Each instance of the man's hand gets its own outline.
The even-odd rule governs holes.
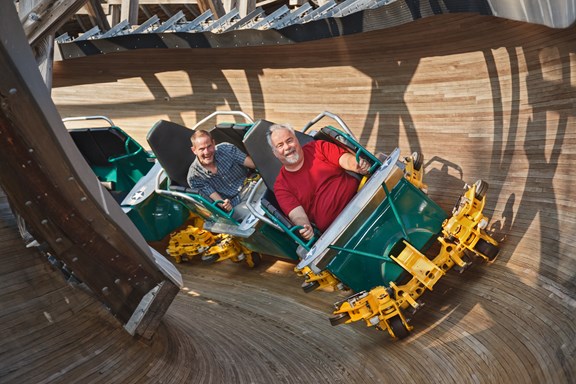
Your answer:
[[[309,225],[304,225],[302,229],[299,230],[300,235],[306,240],[310,240],[313,237],[314,233],[313,228]]]
[[[312,239],[314,232],[310,222],[302,206],[298,206],[291,211],[288,215],[290,219],[294,224],[298,226],[302,226],[303,228],[299,230],[299,234],[306,240]]]
[[[232,205],[229,199],[224,199],[222,203],[219,204],[220,207],[224,210],[228,212],[230,212],[232,208]]]
[[[354,172],[362,175],[366,175],[370,169],[370,165],[368,161],[362,158],[361,157],[358,163],[356,160],[356,156],[351,153],[344,153],[339,159],[339,163],[342,168],[346,170]]]
[[[360,174],[365,175],[367,174],[370,168],[370,164],[365,160],[366,159],[360,158],[360,161],[356,163],[356,168],[355,172]]]

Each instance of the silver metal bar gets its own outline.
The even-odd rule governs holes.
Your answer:
[[[95,26],[74,40],[75,41],[83,41],[87,40],[101,32],[98,26]]]
[[[130,27],[130,25],[127,19],[125,19],[119,23],[103,34],[100,35],[99,38],[107,38],[115,36],[119,34],[124,30]]]
[[[170,29],[175,27],[176,23],[177,23],[183,19],[185,19],[185,16],[182,10],[181,10],[153,31],[151,32],[156,33],[160,33],[165,32]]]
[[[235,8],[217,20],[210,24],[206,27],[201,30],[204,31],[210,31],[215,32],[220,29],[221,29],[221,27],[235,18],[239,16],[239,12],[237,8]]]
[[[280,29],[285,27],[291,24],[295,24],[297,19],[301,18],[304,14],[312,9],[312,7],[309,3],[305,3],[305,4],[294,10],[290,14],[275,22],[271,26],[271,28]]]
[[[333,0],[331,0],[314,10],[310,12],[302,18],[301,23],[303,23],[314,20],[321,17],[324,13],[328,11],[335,6],[336,6],[336,2]]]
[[[72,121],[79,121],[98,120],[104,120],[110,124],[110,126],[115,126],[115,125],[111,119],[105,116],[102,116],[96,115],[94,116],[87,116],[71,117],[63,118],[62,120],[64,123]]]
[[[222,29],[222,32],[232,31],[234,30],[241,29],[260,16],[265,13],[261,7],[258,7],[243,18],[240,19],[234,23],[225,28]]]
[[[200,28],[201,24],[213,17],[212,11],[211,10],[207,10],[193,20],[191,22],[184,24],[177,29],[176,32],[192,32]]]
[[[159,23],[160,21],[159,17],[156,15],[154,15],[151,17],[139,26],[132,31],[131,34],[134,34],[143,33],[155,24]]]
[[[342,119],[337,115],[327,111],[324,111],[318,115],[308,123],[306,124],[302,130],[304,134],[311,126],[315,124],[324,117],[329,117],[336,121],[341,127],[344,131],[357,141],[358,141],[356,137]]]
[[[192,130],[196,130],[199,126],[203,124],[207,121],[216,116],[223,115],[229,115],[240,116],[244,118],[250,123],[254,123],[253,119],[248,115],[245,113],[241,111],[215,111],[195,124],[192,128]]]
[[[285,5],[284,5],[278,9],[271,14],[266,17],[262,20],[251,26],[250,29],[258,29],[270,24],[271,23],[275,20],[280,18],[284,16],[285,14],[289,12],[289,8]]]

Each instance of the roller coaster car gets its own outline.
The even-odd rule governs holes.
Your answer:
[[[63,119],[73,140],[85,159],[100,181],[122,207],[124,211],[136,225],[147,241],[152,242],[161,240],[175,228],[183,224],[188,217],[189,213],[182,205],[155,193],[154,189],[155,177],[162,168],[156,161],[155,155],[147,151],[137,142],[105,116],[83,116]],[[90,128],[72,128],[73,125],[88,125]]]
[[[322,287],[353,290],[354,294],[336,304],[330,322],[335,325],[363,320],[369,326],[388,331],[392,337],[405,338],[412,329],[408,319],[421,305],[418,300],[427,289],[432,290],[437,281],[450,269],[456,265],[461,271],[477,260],[492,262],[498,253],[498,244],[484,230],[489,220],[482,214],[488,185],[483,180],[467,186],[449,217],[426,193],[426,186],[423,182],[422,156],[417,153],[402,159],[398,148],[389,155],[374,155],[360,145],[346,125],[338,116],[325,112],[310,121],[297,135],[302,145],[311,140],[328,140],[371,163],[369,175],[363,179],[358,192],[324,233],[318,233],[308,242],[298,236],[299,227],[293,225],[278,207],[273,194],[273,185],[282,166],[267,144],[266,134],[272,122],[264,120],[255,121],[241,112],[220,112],[208,116],[191,129],[160,120],[150,131],[147,139],[162,169],[153,169],[141,179],[122,203],[144,218],[143,207],[156,205],[158,198],[180,204],[198,221],[193,225],[172,235],[168,251],[178,261],[199,254],[208,262],[230,259],[237,262],[245,258],[251,266],[257,264],[260,253],[297,261],[296,272],[304,278],[303,288],[306,293]],[[246,205],[250,214],[236,220],[231,212],[222,211],[217,203],[187,187],[186,175],[194,156],[190,149],[190,137],[195,129],[218,114],[239,115],[246,119],[246,124],[219,124],[211,131],[215,140],[232,142],[252,157],[258,172],[257,177],[248,179],[246,187],[249,193]],[[307,131],[324,117],[332,118],[340,125],[340,129],[327,125],[316,131]]]

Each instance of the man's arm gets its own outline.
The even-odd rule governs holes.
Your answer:
[[[256,168],[254,163],[250,156],[246,156],[246,157],[243,164],[246,167],[251,169],[255,169]]]
[[[350,153],[344,153],[339,159],[339,163],[342,168],[346,170],[355,172],[363,175],[367,174],[370,168],[370,164],[364,159],[360,157],[360,162],[356,162],[356,156]]]
[[[290,219],[294,224],[300,226],[304,227],[299,231],[301,236],[306,240],[308,240],[312,238],[314,234],[313,229],[307,215],[306,215],[305,211],[302,206],[298,206],[291,211],[288,215]]]

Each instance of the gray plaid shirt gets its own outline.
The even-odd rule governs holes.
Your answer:
[[[205,196],[209,196],[216,191],[225,199],[229,199],[234,207],[242,200],[239,194],[248,173],[248,169],[243,165],[247,155],[230,143],[222,143],[216,145],[214,159],[218,172],[214,174],[204,168],[196,158],[191,165],[188,174],[187,179],[189,184],[192,188],[197,189]]]

